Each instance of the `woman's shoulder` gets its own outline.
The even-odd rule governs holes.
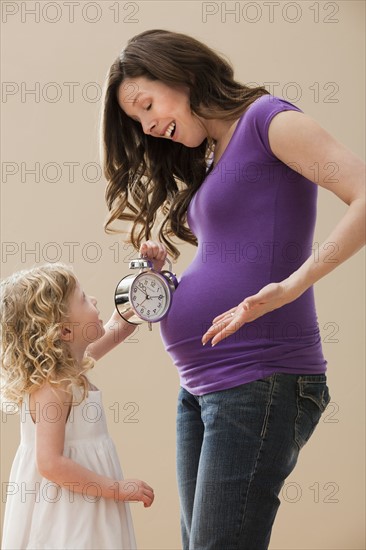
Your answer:
[[[269,94],[264,94],[251,103],[242,116],[239,122],[239,126],[237,142],[241,148],[244,140],[246,147],[251,146],[262,151],[266,158],[273,158],[273,154],[269,142],[268,133],[270,124],[274,117],[281,112],[290,110],[302,113],[301,109],[292,103],[280,97]]]
[[[266,120],[270,116],[279,112],[289,110],[293,110],[303,112],[298,106],[280,97],[269,94],[265,94],[255,100],[247,109],[244,114],[244,118],[246,116],[257,119],[261,119]]]

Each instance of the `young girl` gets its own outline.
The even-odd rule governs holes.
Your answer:
[[[132,520],[127,501],[140,501],[149,508],[155,499],[153,489],[146,483],[138,479],[124,480],[114,445],[108,433],[100,391],[89,382],[87,374],[94,362],[131,334],[135,327],[127,323],[115,312],[104,328],[99,316],[96,298],[86,295],[70,268],[61,264],[50,264],[19,272],[2,281],[0,298],[2,338],[1,343],[1,365],[3,404],[16,404],[21,406],[21,442],[14,460],[8,486],[2,546],[3,550],[28,549],[132,549],[136,548]],[[145,254],[152,260],[156,269],[161,269],[166,255],[164,247],[149,241],[143,245]]]
[[[180,254],[174,240],[176,236],[198,247],[195,257],[182,275],[169,312],[160,325],[164,345],[178,369],[181,387],[178,398],[177,433],[177,469],[180,500],[183,549],[267,550],[273,524],[280,502],[278,496],[285,480],[295,467],[300,451],[311,436],[330,399],[326,377],[326,368],[316,311],[313,285],[358,251],[364,244],[365,204],[364,163],[297,107],[261,87],[251,88],[235,80],[231,64],[206,45],[184,34],[154,28],[132,37],[110,68],[105,88],[102,136],[104,151],[104,173],[108,183],[106,198],[110,213],[107,227],[116,219],[132,221],[131,240],[135,247],[155,229],[157,213],[166,215],[159,225],[159,236],[176,258]],[[331,191],[350,207],[314,256],[312,247],[316,215],[317,184]],[[329,165],[336,167],[336,177],[329,178]],[[255,48],[250,53],[243,43],[243,55],[256,55]],[[315,179],[313,167],[320,168]]]

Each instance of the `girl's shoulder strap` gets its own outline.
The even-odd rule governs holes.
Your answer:
[[[22,402],[20,407],[20,411],[21,423],[25,423],[33,425],[36,423],[36,418],[37,414],[35,408],[31,409],[31,404],[30,393],[24,393],[22,396]]]

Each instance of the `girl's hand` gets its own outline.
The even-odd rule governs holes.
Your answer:
[[[160,271],[164,265],[166,259],[167,253],[166,247],[161,243],[155,241],[149,240],[140,245],[140,252],[141,256],[145,257],[153,262],[153,267],[155,271]]]
[[[212,346],[234,333],[243,325],[256,319],[271,311],[291,302],[300,296],[302,292],[298,290],[286,280],[278,283],[271,283],[262,288],[257,294],[248,297],[236,307],[232,308],[214,319],[211,326],[201,339],[204,346],[212,337]]]
[[[154,491],[148,484],[141,480],[137,479],[128,479],[119,481],[115,484],[118,485],[118,493],[117,500],[124,501],[140,501],[144,503],[144,507],[150,507],[154,500]]]

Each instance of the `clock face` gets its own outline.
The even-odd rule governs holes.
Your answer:
[[[164,277],[156,273],[150,272],[142,272],[134,280],[130,288],[130,302],[133,308],[142,319],[153,322],[160,321],[165,315],[169,308],[171,300],[171,292],[168,284]]]

